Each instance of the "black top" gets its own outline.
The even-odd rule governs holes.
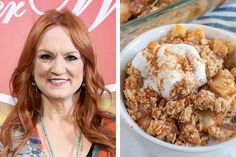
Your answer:
[[[86,157],[92,157],[93,149],[94,149],[94,145],[92,144],[88,153]]]

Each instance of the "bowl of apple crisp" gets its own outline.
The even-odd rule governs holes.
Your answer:
[[[225,31],[206,26],[193,24],[179,24],[177,25],[168,25],[153,29],[141,35],[128,44],[121,53],[120,70],[121,68],[121,123],[124,123],[129,132],[138,140],[150,156],[164,156],[168,157],[181,156],[225,156],[226,153],[231,151],[236,143],[236,86],[235,82],[236,78],[236,37]]]

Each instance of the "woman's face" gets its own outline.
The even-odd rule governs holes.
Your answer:
[[[33,73],[35,80],[37,86],[42,93],[42,95],[47,97],[49,99],[66,99],[71,98],[77,92],[81,85],[83,80],[83,62],[81,58],[80,54],[73,44],[69,35],[69,33],[64,27],[60,26],[51,26],[45,31],[38,43]]]

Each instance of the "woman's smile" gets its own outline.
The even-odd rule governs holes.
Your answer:
[[[57,78],[55,79],[48,79],[48,81],[51,85],[56,86],[56,87],[61,86],[65,84],[70,80],[66,79],[63,79]]]

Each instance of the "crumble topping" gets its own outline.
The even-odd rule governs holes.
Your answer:
[[[160,42],[154,41],[150,42],[143,50],[140,56],[128,64],[126,70],[127,77],[125,78],[124,93],[127,110],[133,120],[145,131],[149,134],[161,140],[174,144],[185,146],[199,146],[206,145],[210,139],[219,142],[232,138],[236,135],[236,86],[235,82],[236,72],[236,68],[228,69],[223,64],[232,50],[227,46],[227,42],[217,39],[207,39],[203,31],[199,28],[189,30],[177,24],[176,27],[169,32],[167,36],[163,38]],[[199,84],[200,80],[205,77],[201,76],[202,72],[196,73],[194,66],[189,62],[193,62],[186,56],[189,51],[185,52],[180,55],[181,52],[175,53],[175,46],[169,46],[181,44],[191,45],[200,57],[196,59],[205,65],[204,71],[206,80]],[[169,93],[171,98],[164,96],[160,90],[161,85],[168,79],[172,81],[178,76],[178,72],[182,70],[191,74],[191,79],[186,79],[186,77],[181,77],[175,81]],[[173,69],[177,71],[170,77],[155,79],[161,73],[166,76]],[[164,57],[170,56],[169,60]],[[173,48],[166,49],[165,46]],[[163,69],[170,68],[165,71]],[[196,83],[199,86],[196,88]],[[162,52],[163,55],[158,54]]]

